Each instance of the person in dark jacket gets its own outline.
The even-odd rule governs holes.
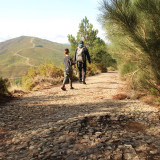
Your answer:
[[[78,46],[75,51],[74,61],[77,63],[77,66],[79,74],[79,82],[85,84],[86,84],[86,80],[85,82],[86,77],[87,63],[87,59],[90,64],[91,62],[90,56],[88,50],[84,45],[84,42],[82,41],[81,40]]]
[[[65,67],[64,72],[64,77],[63,84],[61,88],[64,92],[66,90],[65,85],[68,79],[69,79],[70,87],[70,89],[74,89],[72,86],[72,76],[73,72],[72,65],[76,64],[74,63],[73,62],[73,61],[71,57],[69,55],[70,53],[68,48],[67,47],[64,51],[65,56],[64,61],[65,66],[63,67]]]

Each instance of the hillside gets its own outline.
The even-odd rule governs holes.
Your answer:
[[[70,47],[67,45],[65,45],[57,43],[42,39],[34,37],[21,36],[21,37],[16,38],[0,43],[0,76],[11,78],[21,77],[27,70],[30,66],[35,67],[40,64],[44,63],[46,61],[53,61],[55,65],[59,65],[62,63],[64,55],[63,52],[66,47]]]

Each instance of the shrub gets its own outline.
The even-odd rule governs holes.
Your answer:
[[[37,74],[36,75],[36,70],[32,67],[31,66],[28,70],[28,75],[30,78],[34,78]]]
[[[105,28],[107,32],[107,37],[111,43],[110,42],[111,50],[112,55],[115,55],[118,65],[124,64],[123,66],[119,67],[121,72],[122,76],[126,75],[127,80],[130,76],[133,87],[139,90],[139,87],[145,89],[149,92],[152,87],[160,93],[160,88],[159,90],[160,82],[160,49],[159,45],[160,29],[160,21],[159,15],[160,9],[160,5],[159,0],[134,0],[136,1],[128,0],[113,0],[108,3],[107,4],[107,0],[103,0],[101,4],[100,9],[102,13],[100,17],[100,21]],[[126,74],[130,75],[128,78]],[[131,63],[127,61],[133,61]],[[138,73],[137,70],[141,70]],[[131,73],[131,75],[127,73]]]
[[[23,77],[22,80],[22,85],[25,90],[30,90],[36,85],[33,80],[32,78],[27,75]]]
[[[98,70],[102,73],[106,73],[108,71],[106,65],[100,64],[96,64]]]
[[[137,64],[129,61],[130,62],[123,63],[125,64],[120,65],[118,69],[119,69],[122,77],[124,78],[126,74],[127,75],[129,73],[131,73],[137,69]]]
[[[43,48],[43,45],[38,45],[38,44],[34,47],[39,47]]]
[[[52,63],[45,63],[40,65],[35,69],[36,68],[32,68],[34,67],[28,69],[28,73],[24,76],[23,75],[22,81],[22,85],[25,90],[31,90],[36,86],[43,83],[50,83],[51,85],[56,84],[62,81],[63,77],[63,71],[62,67],[58,67],[56,66]]]
[[[98,69],[97,65],[96,65],[92,63],[93,64],[88,64],[87,71],[87,75],[90,76],[97,75],[95,74],[101,73],[100,69]]]
[[[45,63],[40,65],[36,68],[32,68],[34,67],[29,68],[27,74],[22,77],[22,86],[25,90],[29,90],[41,88],[43,87],[43,83],[44,85],[45,86],[54,85],[59,83],[63,81],[64,75],[64,66],[61,65],[60,67],[56,66],[52,63]],[[100,67],[95,64],[91,63],[93,64],[89,64],[87,68],[87,75],[90,76],[97,75],[95,74],[101,73]],[[78,80],[77,76],[74,70],[73,73],[73,81],[74,81]],[[77,72],[79,71],[76,68]]]
[[[158,90],[157,90],[153,88],[150,89],[150,94],[154,96],[158,96],[159,94]]]
[[[8,79],[3,79],[1,76],[0,79],[0,96],[9,95],[8,89],[9,85],[9,83]]]
[[[114,67],[110,66],[111,67],[107,67],[107,71],[115,71],[116,69]]]

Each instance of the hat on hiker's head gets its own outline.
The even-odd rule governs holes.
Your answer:
[[[82,47],[84,44],[84,42],[82,41],[79,42],[79,47]]]

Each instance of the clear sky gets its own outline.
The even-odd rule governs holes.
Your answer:
[[[91,24],[93,24],[94,28],[99,30],[98,36],[105,40],[104,37],[104,32],[101,27],[101,26],[97,20],[98,16],[101,13],[98,9],[100,0],[0,0],[0,42],[6,40],[24,35],[25,36],[32,36],[50,40],[54,42],[64,43],[68,43],[67,35],[71,34],[75,36],[78,30],[78,27],[82,19],[86,16]]]

